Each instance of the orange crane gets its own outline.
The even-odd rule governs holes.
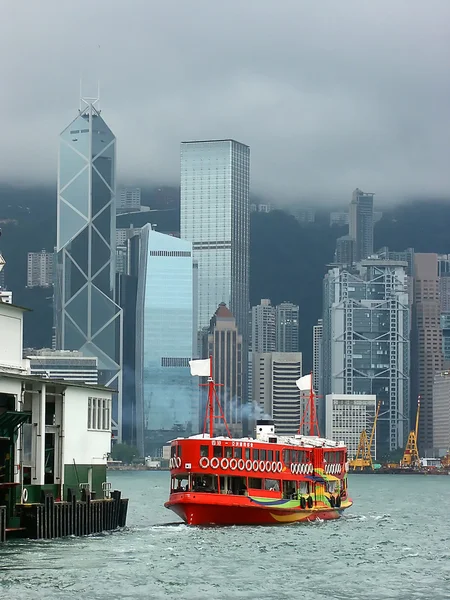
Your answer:
[[[375,434],[377,421],[381,405],[381,399],[378,404],[372,429],[369,440],[365,428],[361,433],[358,447],[356,455],[354,459],[350,461],[350,467],[354,470],[368,468],[373,469],[373,464],[371,450]]]
[[[408,439],[402,460],[400,462],[400,466],[404,468],[407,467],[420,467],[420,459],[417,446],[418,432],[420,409],[420,395],[418,398],[416,418],[415,429],[410,431]]]

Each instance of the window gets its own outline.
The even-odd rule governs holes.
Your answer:
[[[240,448],[234,448],[234,457],[237,459],[241,459],[242,457],[242,448],[238,447]]]
[[[89,397],[88,400],[87,428],[90,430],[109,431],[111,427],[111,400],[106,398],[101,398]]]
[[[253,460],[258,460],[259,458],[259,453],[258,449],[255,449],[254,447],[253,452]]]
[[[213,456],[217,458],[222,458],[222,447],[218,446],[215,446],[213,449]]]
[[[209,455],[209,446],[205,445],[201,445],[200,448],[200,456],[203,457],[208,457]]]
[[[232,456],[233,451],[232,447],[225,447],[225,457],[227,458],[231,458]]]
[[[248,487],[252,489],[262,489],[262,479],[260,478],[249,478],[248,481]]]

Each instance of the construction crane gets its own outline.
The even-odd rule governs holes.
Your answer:
[[[410,431],[402,460],[400,461],[400,465],[402,468],[409,467],[420,467],[420,459],[417,446],[418,432],[420,409],[420,395],[418,398],[416,418],[415,429]]]
[[[381,399],[378,404],[372,429],[370,439],[367,436],[365,428],[361,433],[357,451],[355,458],[350,461],[350,467],[354,470],[368,468],[373,469],[372,455],[371,450],[375,434],[377,421],[381,405]]]

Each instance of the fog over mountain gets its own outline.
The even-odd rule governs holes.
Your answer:
[[[3,2],[0,26],[0,52],[5,59],[0,63],[2,131],[0,138],[0,182],[53,183],[56,177],[58,133],[77,115],[80,75],[85,95],[94,95],[100,78],[103,115],[118,138],[118,167],[121,181],[179,184],[179,144],[181,140],[232,137],[252,146],[252,188],[275,202],[324,199],[341,204],[347,202],[355,186],[377,194],[378,201],[387,203],[411,195],[442,195],[450,188],[448,140],[450,136],[450,81],[448,77],[448,57],[450,53],[450,3],[446,0],[407,0],[364,2],[357,0],[310,2],[295,0],[229,0],[226,4],[209,0],[182,1],[178,0],[83,0],[73,3],[54,0],[26,2]]]

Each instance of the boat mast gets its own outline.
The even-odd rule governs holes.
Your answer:
[[[309,393],[308,402],[306,406],[301,420],[298,432],[300,434],[302,434],[302,430],[304,426],[309,426],[309,436],[313,436],[316,435],[320,437],[316,408],[316,403],[315,401],[317,397],[314,391],[313,386],[313,375],[311,371],[310,378],[310,386]],[[307,418],[307,413],[309,418]]]
[[[214,432],[214,393],[215,389],[214,387],[213,372],[213,368],[212,357],[211,354],[209,358],[210,362],[210,374],[208,380],[208,399],[209,421],[209,430],[210,438],[213,438]]]

